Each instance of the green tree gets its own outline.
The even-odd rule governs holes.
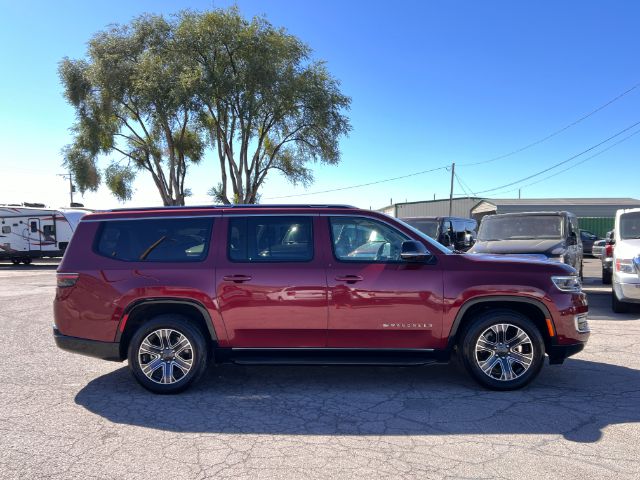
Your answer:
[[[161,17],[145,15],[124,26],[115,26],[94,36],[89,43],[87,58],[78,60],[63,59],[59,66],[59,73],[64,89],[65,97],[76,111],[76,121],[72,128],[73,142],[63,150],[65,163],[75,175],[76,181],[81,191],[96,190],[103,178],[108,187],[116,197],[123,201],[131,198],[133,181],[138,171],[146,171],[150,173],[165,205],[184,205],[184,200],[189,191],[185,187],[185,178],[189,163],[197,163],[202,159],[205,147],[202,128],[199,118],[200,107],[195,101],[194,88],[199,82],[199,71],[189,66],[190,62],[177,52],[174,37],[175,26]],[[111,162],[102,175],[98,167],[99,156],[111,156]]]
[[[349,132],[350,124],[343,112],[350,107],[350,99],[340,92],[338,82],[328,72],[323,62],[310,60],[310,48],[294,36],[273,26],[262,17],[245,20],[235,8],[201,13],[185,12],[180,15],[175,38],[183,55],[190,56],[199,69],[199,79],[196,86],[197,101],[203,106],[199,121],[205,127],[220,164],[221,182],[209,192],[218,201],[225,203],[257,203],[259,190],[270,172],[279,171],[292,183],[310,184],[314,179],[309,164],[318,161],[328,164],[336,164],[340,161],[339,138]]]
[[[350,124],[343,112],[350,107],[350,99],[341,93],[338,82],[328,72],[323,62],[311,60],[309,47],[282,29],[277,29],[263,18],[244,19],[235,8],[200,13],[183,12],[169,21],[159,16],[144,15],[124,26],[115,26],[94,36],[89,43],[87,58],[78,60],[63,59],[58,69],[66,98],[75,109],[77,118],[72,128],[74,141],[64,149],[65,163],[74,174],[81,191],[96,190],[103,179],[117,198],[124,200],[132,197],[132,183],[140,170],[151,174],[165,205],[182,205],[189,192],[184,183],[189,164],[201,161],[208,142],[219,160],[221,175],[220,183],[210,191],[216,200],[225,203],[257,203],[261,187],[270,171],[279,171],[293,183],[309,184],[314,180],[309,163],[318,162],[336,164],[340,161],[339,138],[349,132]],[[111,164],[102,171],[97,167],[100,156],[111,156]]]

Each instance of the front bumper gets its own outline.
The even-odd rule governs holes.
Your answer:
[[[61,334],[58,329],[54,327],[53,334],[56,345],[63,350],[100,359],[119,362],[123,360],[120,353],[120,346],[119,342],[104,342],[68,336]]]
[[[586,342],[580,342],[575,344],[563,345],[553,345],[548,348],[547,353],[549,357],[549,364],[562,364],[565,359],[576,354],[580,352],[585,348]]]

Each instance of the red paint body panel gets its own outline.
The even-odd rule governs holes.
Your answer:
[[[216,208],[194,207],[189,209],[110,212],[86,215],[80,223],[58,271],[80,274],[75,286],[58,289],[54,306],[55,324],[62,335],[114,343],[118,336],[118,328],[128,307],[143,299],[185,299],[197,302],[208,311],[220,347],[259,347],[404,348],[445,349],[459,312],[471,301],[495,297],[526,298],[541,303],[548,310],[557,333],[555,341],[561,345],[585,342],[589,335],[576,332],[573,315],[588,311],[584,294],[560,292],[552,283],[550,276],[572,274],[571,267],[551,262],[526,261],[504,256],[462,255],[444,253],[430,241],[383,214],[355,209],[333,208]],[[180,263],[126,262],[100,256],[92,248],[100,222],[106,220],[166,217],[211,216],[214,222],[208,256],[201,262]],[[230,215],[306,215],[313,217],[314,257],[310,262],[246,263],[231,262],[227,257],[227,226]],[[394,263],[352,263],[335,261],[332,250],[327,216],[346,214],[372,217],[392,225],[409,237],[423,243],[435,256],[430,264]],[[251,278],[242,283],[224,279],[234,274]],[[355,274],[363,279],[354,283],[339,278]]]
[[[239,347],[326,347],[327,321],[327,292],[323,252],[316,235],[314,241],[314,259],[308,262],[253,263],[233,262],[227,258],[226,249],[217,250],[216,290],[220,311],[226,327],[230,346]],[[239,275],[251,278],[245,282],[227,281],[225,277]],[[319,217],[314,216],[313,231],[317,233]],[[222,232],[227,232],[228,219],[224,218]],[[218,242],[226,243],[226,236]]]

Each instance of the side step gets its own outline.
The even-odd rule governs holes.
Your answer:
[[[216,356],[220,359],[224,359],[240,365],[335,365],[410,366],[425,365],[444,361],[442,353],[431,350],[403,350],[339,349],[332,349],[314,348],[312,349],[229,349],[225,352],[216,351]]]

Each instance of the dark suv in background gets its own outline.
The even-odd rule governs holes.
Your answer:
[[[190,207],[118,210],[87,215],[82,219],[58,269],[53,334],[59,348],[113,361],[128,360],[133,375],[145,388],[158,393],[174,393],[189,387],[213,361],[243,364],[324,364],[419,365],[446,361],[457,351],[470,375],[485,387],[504,390],[525,386],[540,372],[546,353],[554,364],[583,349],[589,335],[586,298],[574,268],[558,263],[453,253],[406,223],[379,213],[346,206],[264,206]]]
[[[460,251],[467,251],[474,244],[476,237],[477,222],[473,219],[460,217],[409,217],[402,220],[450,249]]]
[[[468,253],[486,254],[525,255],[531,258],[549,259],[569,265],[579,272],[582,278],[582,270],[583,254],[577,217],[569,212],[527,212],[490,215],[484,217],[481,222],[476,242]]]

